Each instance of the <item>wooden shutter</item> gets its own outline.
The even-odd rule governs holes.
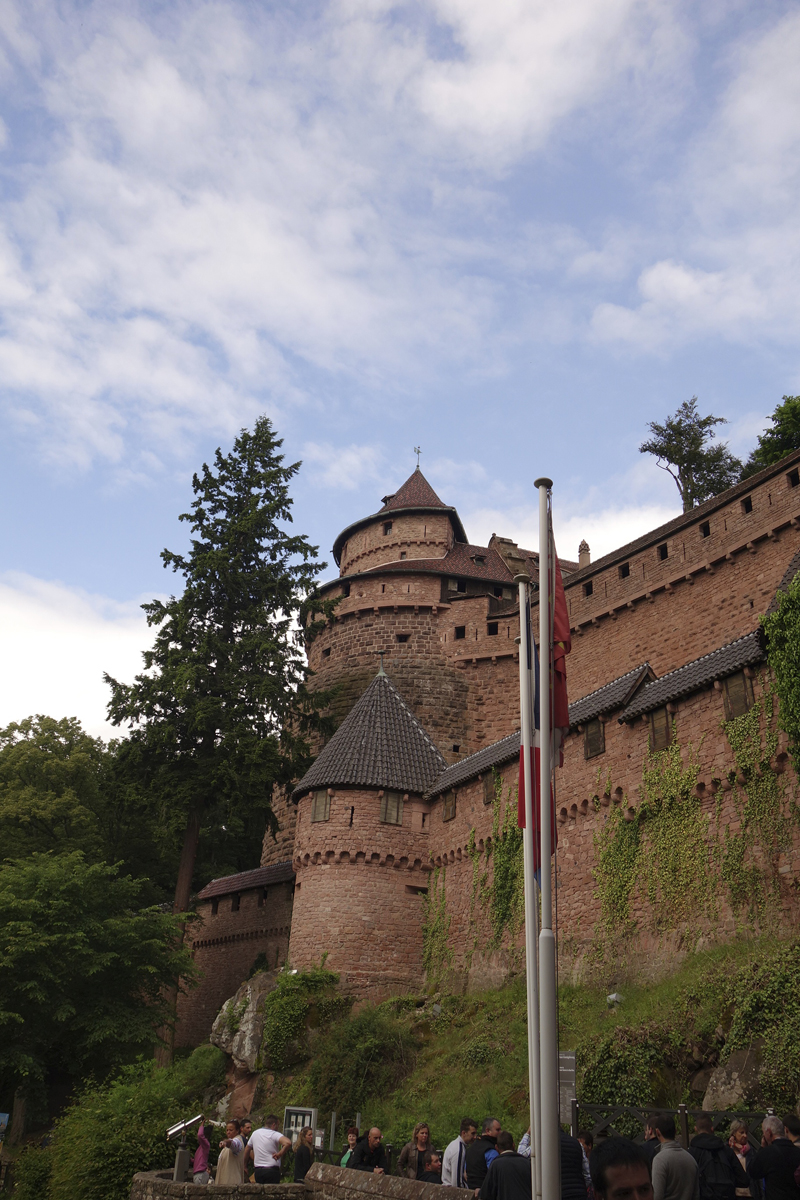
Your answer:
[[[666,749],[671,744],[672,734],[672,723],[670,715],[666,707],[655,709],[650,715],[651,737],[651,748],[653,752]]]
[[[396,791],[385,791],[381,799],[380,820],[383,822],[398,825],[402,825],[403,819],[403,794]]]
[[[330,798],[326,789],[322,789],[313,793],[311,818],[312,822],[320,822],[329,820],[330,810]]]
[[[749,682],[742,671],[724,679],[724,698],[726,719],[731,720],[746,713],[752,705],[752,695]]]
[[[444,798],[443,813],[443,821],[448,821],[453,819],[456,814],[456,794],[454,789],[446,793]]]
[[[584,735],[585,741],[585,758],[588,759],[601,754],[605,752],[604,733],[604,725],[598,718],[587,722]]]

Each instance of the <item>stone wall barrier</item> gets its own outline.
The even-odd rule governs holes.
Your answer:
[[[435,1184],[427,1184],[396,1176],[384,1176],[337,1167],[317,1162],[310,1168],[304,1184],[283,1183],[279,1185],[244,1184],[237,1187],[222,1187],[172,1182],[171,1172],[142,1172],[134,1176],[129,1200],[237,1200],[258,1196],[265,1200],[368,1200],[372,1198],[383,1200],[465,1200],[459,1189]]]

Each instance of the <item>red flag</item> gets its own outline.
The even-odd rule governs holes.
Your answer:
[[[554,590],[552,684],[553,707],[552,712],[552,729],[561,733],[558,746],[559,754],[559,765],[563,767],[563,741],[569,729],[569,719],[565,657],[571,650],[571,631],[561,571],[555,549],[554,542],[551,537],[551,549],[554,568]]]
[[[540,766],[540,749],[538,744],[531,747],[531,768],[533,823],[533,869],[538,880],[540,872],[541,844]],[[524,752],[521,746],[520,752],[518,786],[518,824],[520,828],[526,828],[524,781]],[[557,844],[557,834],[552,790],[551,786],[550,814],[551,820],[551,845],[554,852]]]

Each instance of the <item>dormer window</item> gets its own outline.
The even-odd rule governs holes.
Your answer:
[[[476,565],[484,565],[486,560],[485,556],[479,555],[472,556],[473,560]]]

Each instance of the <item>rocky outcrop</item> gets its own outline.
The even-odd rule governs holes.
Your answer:
[[[733,1051],[725,1063],[721,1064],[714,1069],[703,1098],[703,1108],[706,1111],[732,1110],[744,1108],[758,1093],[762,1060],[762,1043],[756,1040],[750,1048]]]
[[[232,1058],[237,1068],[252,1073],[256,1072],[262,1043],[264,1019],[263,1008],[263,998],[275,988],[277,972],[259,972],[240,986],[236,993],[222,1007],[213,1024],[210,1040]]]

